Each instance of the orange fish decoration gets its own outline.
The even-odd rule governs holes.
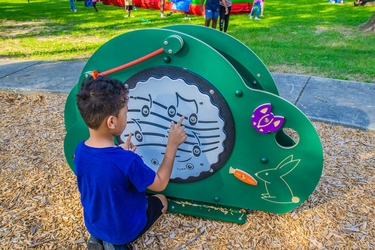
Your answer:
[[[247,183],[248,184],[256,186],[257,184],[257,183],[256,179],[251,176],[251,175],[244,171],[239,169],[236,169],[232,167],[230,167],[229,172],[230,174],[234,174],[234,176],[243,182]]]

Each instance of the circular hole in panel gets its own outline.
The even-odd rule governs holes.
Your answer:
[[[300,138],[299,135],[296,130],[295,130],[291,128],[283,128],[276,133],[276,137],[275,138],[278,145],[284,148],[291,148],[295,147],[298,143]]]

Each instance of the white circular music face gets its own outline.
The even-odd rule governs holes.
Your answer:
[[[140,155],[145,163],[156,172],[162,162],[166,148],[171,121],[177,122],[182,116],[186,116],[183,122],[188,137],[186,141],[178,147],[176,156],[171,176],[171,181],[182,182],[188,182],[200,180],[212,174],[220,168],[219,157],[225,150],[224,142],[226,139],[225,122],[220,114],[220,108],[213,102],[209,95],[215,94],[215,90],[204,92],[200,90],[199,85],[188,83],[181,79],[173,79],[167,76],[159,78],[151,77],[144,81],[140,81],[136,83],[134,88],[130,89],[128,107],[127,126],[124,132],[120,136],[120,141],[125,141],[130,133],[133,133],[132,141],[137,147],[136,153]]]

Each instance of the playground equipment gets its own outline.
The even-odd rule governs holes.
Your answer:
[[[134,134],[133,143],[137,145],[137,152],[148,166],[157,170],[162,160],[170,121],[176,121],[183,115],[188,138],[179,148],[169,184],[162,193],[169,198],[169,211],[232,222],[241,223],[246,222],[246,210],[259,210],[276,213],[286,213],[303,203],[314,190],[321,176],[323,165],[323,152],[319,137],[310,121],[297,107],[280,97],[272,76],[260,59],[245,45],[229,35],[207,27],[192,25],[175,25],[159,29],[146,29],[129,32],[112,39],[97,50],[87,62],[77,83],[68,96],[64,114],[66,133],[64,144],[65,155],[70,167],[74,170],[74,164],[72,158],[76,146],[80,141],[88,138],[88,130],[80,115],[75,103],[75,96],[82,82],[92,74],[108,75],[124,82],[130,88],[129,101],[128,124],[124,132],[115,140],[119,143],[125,141],[130,132]]]
[[[183,12],[188,14],[203,15],[200,9],[201,0],[165,0],[164,11],[172,11]],[[252,5],[253,0],[232,0],[232,6],[231,13],[248,13],[251,11]],[[160,9],[160,0],[134,0],[133,2],[135,6],[143,8]],[[124,0],[102,0],[103,4],[109,4],[119,6],[124,6]]]

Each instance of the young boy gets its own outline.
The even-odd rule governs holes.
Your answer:
[[[78,187],[81,197],[86,228],[91,235],[88,245],[89,249],[103,249],[103,245],[107,249],[131,249],[130,243],[139,237],[152,226],[155,221],[167,210],[167,200],[164,195],[158,194],[146,198],[145,189],[159,192],[165,189],[169,181],[177,149],[187,138],[185,127],[181,124],[185,116],[181,117],[177,123],[171,122],[164,159],[156,173],[144,163],[140,157],[135,153],[136,147],[131,141],[129,136],[125,143],[118,146],[114,144],[114,136],[118,136],[124,131],[127,124],[128,96],[129,91],[124,84],[117,80],[101,76],[96,79],[91,78],[83,83],[77,95],[77,106],[82,117],[89,129],[90,136],[87,140],[80,142],[76,149],[74,161]]]

